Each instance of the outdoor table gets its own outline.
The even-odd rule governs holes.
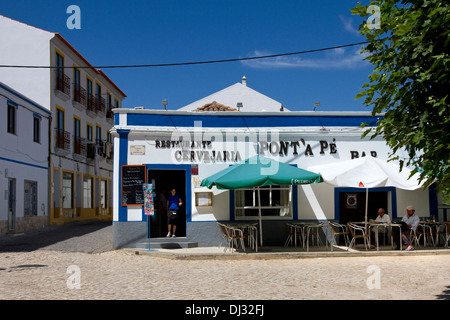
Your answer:
[[[243,232],[247,229],[248,230],[248,234],[249,244],[253,250],[253,247],[257,253],[258,251],[258,236],[257,227],[258,223],[229,223],[228,225],[234,228],[236,228],[242,230]]]
[[[391,241],[392,249],[394,245],[392,237],[392,228],[394,227],[398,227],[400,232],[399,233],[400,250],[402,250],[402,246],[401,229],[402,224],[388,223],[369,223],[370,228],[374,228],[375,229],[376,247],[377,251],[379,251],[379,239],[378,237],[379,227],[391,228]]]

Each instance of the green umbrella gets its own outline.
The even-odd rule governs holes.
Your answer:
[[[219,189],[233,189],[257,187],[269,185],[297,185],[318,183],[323,181],[321,175],[261,156],[255,156],[242,162],[231,166],[209,177],[202,180],[201,186],[211,188],[215,186]],[[261,206],[259,206],[260,232],[260,240],[262,246],[262,233]],[[260,189],[258,188],[258,199],[260,202]]]

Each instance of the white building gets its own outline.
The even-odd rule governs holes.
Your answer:
[[[0,15],[0,42],[2,46],[0,60],[3,65],[28,66],[41,66],[45,68],[1,68],[0,80],[38,103],[51,112],[50,145],[50,206],[49,211],[50,223],[57,224],[78,219],[111,219],[112,215],[111,201],[112,197],[112,143],[110,131],[114,121],[112,109],[121,107],[122,101],[126,96],[102,71],[95,68],[59,34],[42,30]]]
[[[359,126],[365,121],[369,126],[375,126],[379,117],[372,117],[371,112],[280,112],[277,105],[273,112],[264,111],[242,112],[230,107],[243,101],[246,109],[244,97],[237,96],[220,98],[216,95],[193,103],[189,111],[180,110],[174,111],[134,109],[116,109],[115,125],[113,129],[115,136],[113,241],[115,248],[127,245],[147,235],[147,222],[142,197],[142,182],[153,183],[156,195],[155,205],[156,215],[150,218],[151,237],[167,236],[167,219],[159,204],[161,194],[175,188],[184,201],[178,218],[177,237],[184,237],[203,246],[218,245],[222,239],[216,222],[257,222],[259,206],[255,189],[222,190],[201,188],[200,181],[237,162],[259,154],[274,157],[279,161],[302,168],[370,155],[382,159],[388,159],[390,149],[381,137],[360,139],[365,130]],[[365,209],[365,192],[358,188],[336,188],[325,183],[311,185],[268,187],[261,191],[261,203],[264,243],[268,245],[282,245],[287,238],[285,222],[334,220],[343,223],[350,221],[363,221]],[[393,219],[402,218],[407,205],[414,205],[419,217],[428,217],[437,212],[435,189],[411,191],[406,191],[391,187],[369,188],[369,219],[375,219],[378,207],[383,207]],[[355,200],[350,207],[346,205],[348,199]]]
[[[8,86],[0,82],[0,133],[0,190],[0,237],[6,233],[21,232],[42,227],[47,225],[49,212],[48,199],[49,129],[50,111]]]
[[[178,109],[180,111],[202,111],[198,109],[215,101],[216,102],[239,111],[246,112],[268,112],[289,111],[283,107],[281,103],[247,86],[247,78],[244,76],[241,83],[237,83],[212,94],[206,97],[196,101],[188,105]]]

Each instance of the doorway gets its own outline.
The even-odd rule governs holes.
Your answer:
[[[366,196],[366,191],[360,192],[339,192],[339,223],[344,224],[348,222],[362,222],[365,218]],[[388,191],[369,191],[368,200],[368,211],[367,220],[374,219],[378,216],[377,212],[379,208],[385,208],[387,215],[388,213],[392,219],[392,214],[388,212]]]
[[[150,238],[164,237],[168,234],[167,223],[166,200],[170,193],[171,189],[175,188],[177,193],[182,199],[183,203],[178,212],[176,235],[178,237],[186,237],[186,206],[188,202],[186,199],[186,171],[182,170],[149,169],[147,173],[147,182],[152,183],[156,197],[154,202],[155,208],[155,215],[152,217],[149,216],[150,220]]]
[[[12,178],[9,178],[8,181],[8,231],[14,231],[15,229],[16,215],[16,179]]]

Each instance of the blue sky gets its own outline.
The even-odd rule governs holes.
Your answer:
[[[356,5],[357,0],[239,0],[82,0],[15,0],[1,3],[0,14],[46,30],[59,33],[67,40],[94,66],[109,65],[151,64],[227,59],[316,49],[366,41],[356,30],[363,19],[351,15],[350,9]],[[267,59],[253,61],[187,66],[128,69],[104,69],[104,71],[128,96],[123,102],[124,107],[142,106],[146,108],[161,109],[161,100],[168,99],[168,109],[177,109],[240,81],[246,75],[248,86],[280,102],[288,109],[298,111],[311,111],[314,107],[314,102],[320,101],[320,111],[371,111],[369,107],[362,106],[362,99],[354,99],[373,67],[361,58],[358,46],[324,52]],[[67,29],[66,22],[70,15],[65,12],[70,5],[78,5],[81,10],[81,30]]]

